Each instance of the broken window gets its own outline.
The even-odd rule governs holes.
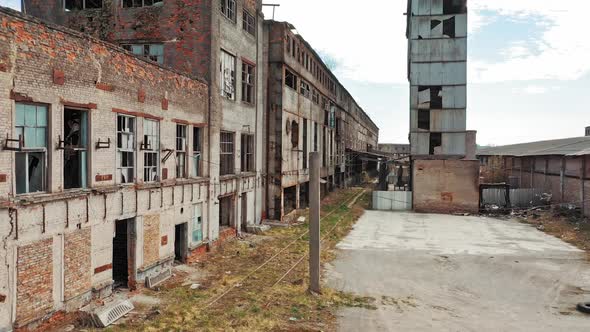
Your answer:
[[[315,89],[313,89],[312,92],[312,99],[313,103],[318,104],[319,104],[319,94],[317,90]]]
[[[144,147],[144,182],[154,182],[159,180],[159,149],[160,151],[159,142],[159,122],[152,120],[144,119],[143,133],[144,139],[143,143]]]
[[[64,189],[83,188],[87,188],[87,165],[88,151],[87,147],[88,135],[88,130],[87,111],[67,109],[67,107],[64,111],[63,131],[64,135]]]
[[[303,123],[303,169],[307,169],[308,167],[308,120],[306,119],[302,119]]]
[[[430,111],[428,110],[418,110],[418,129],[429,130],[430,130]]]
[[[246,10],[244,10],[243,13],[243,30],[244,30],[255,37],[256,31],[256,21],[255,17]]]
[[[222,14],[229,19],[234,22],[236,21],[236,1],[234,0],[220,0],[221,10]]]
[[[443,3],[443,13],[444,15],[455,14],[459,14],[466,13],[467,11],[466,0],[444,0]]]
[[[248,134],[241,134],[241,172],[254,172],[254,135]]]
[[[455,21],[456,23],[455,17],[452,17],[443,21],[443,36],[447,36],[451,38],[455,38]]]
[[[287,36],[286,41],[286,53],[290,54],[291,50],[291,48],[292,38],[289,36]]]
[[[193,160],[192,177],[198,177],[202,176],[202,168],[201,164],[202,152],[202,129],[199,127],[193,127]]]
[[[220,175],[234,174],[234,133],[230,132],[220,132]]]
[[[76,10],[91,9],[102,8],[102,0],[65,0],[64,2],[64,6],[66,11]]]
[[[236,66],[236,58],[232,55],[221,49],[220,74],[220,87],[221,95],[231,100],[235,100],[235,84],[236,72],[235,74]]]
[[[187,125],[177,124],[176,127],[176,178],[187,178],[186,170],[187,150]]]
[[[45,191],[46,179],[47,132],[48,114],[47,106],[16,103],[16,115],[15,136],[24,138],[24,146],[21,152],[15,153],[16,162],[15,166],[16,188],[16,194],[32,193]]]
[[[163,2],[163,0],[123,0],[122,2],[122,6],[126,8],[150,6],[158,4],[161,5]]]
[[[135,55],[143,57],[160,64],[164,64],[164,48],[163,44],[126,44],[121,46],[128,51],[132,52]]]
[[[250,104],[254,104],[255,98],[255,68],[254,66],[244,62],[242,62],[242,101]]]
[[[443,105],[442,86],[418,86],[418,108],[438,109],[442,109]]]
[[[291,140],[292,146],[293,148],[297,148],[299,143],[299,128],[298,124],[294,119],[291,123]]]
[[[309,98],[310,98],[310,85],[306,82],[302,80],[300,80],[300,92],[304,97]]]
[[[432,155],[439,154],[441,153],[440,149],[442,145],[442,134],[440,133],[430,133],[429,150],[429,154]]]
[[[293,89],[297,90],[297,76],[287,69],[285,69],[285,85]]]
[[[117,183],[123,184],[127,183],[131,183],[134,181],[135,149],[135,118],[126,115],[118,114],[117,119]]]

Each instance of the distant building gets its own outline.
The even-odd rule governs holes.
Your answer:
[[[294,32],[294,27],[290,23],[268,20],[264,22],[265,42],[265,53],[268,57],[268,127],[266,132],[268,144],[266,163],[268,171],[267,204],[268,218],[284,221],[285,216],[295,209],[307,208],[309,200],[309,152],[321,152],[321,161],[322,195],[336,187],[341,187],[359,182],[363,173],[371,169],[377,171],[377,158],[371,151],[377,146],[379,129],[325,64],[309,43],[300,35]]]
[[[477,152],[481,165],[481,171],[482,181],[486,183],[507,183],[513,188],[530,188],[537,189],[545,193],[551,194],[553,203],[566,203],[580,207],[586,216],[590,216],[590,136],[542,141],[494,147],[484,148]]]
[[[412,177],[413,205],[415,210],[426,212],[478,212],[478,166],[475,160],[475,132],[466,130],[467,43],[467,11],[466,0],[408,0],[407,25],[407,36],[409,45],[408,60],[408,77],[410,84],[410,134],[411,156],[413,163]]]
[[[590,136],[590,126],[589,126],[585,128],[585,136]]]

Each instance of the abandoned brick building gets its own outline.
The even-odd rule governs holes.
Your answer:
[[[299,34],[295,33],[292,25],[285,22],[265,21],[264,28],[266,44],[265,52],[268,57],[268,115],[267,140],[268,156],[267,160],[268,180],[267,192],[269,216],[281,220],[285,215],[294,210],[307,207],[309,200],[309,152],[321,152],[321,189],[324,194],[336,186],[343,186],[359,180],[358,176],[369,167],[369,158],[364,158],[377,146],[378,128],[360,107],[308,43]]]
[[[422,212],[477,212],[479,203],[479,165],[475,158],[476,132],[466,130],[467,72],[467,0],[408,0],[407,15],[408,61],[408,77],[410,84],[410,142],[411,146],[413,209]]]
[[[0,7],[0,247],[0,329],[34,324],[61,310],[74,310],[94,299],[108,296],[118,286],[137,288],[148,280],[168,274],[174,261],[191,262],[222,241],[260,223],[269,215],[266,162],[274,136],[267,127],[276,120],[274,111],[267,107],[267,90],[285,89],[282,79],[267,82],[264,21],[259,0],[184,1],[48,0],[23,0],[24,14]],[[327,153],[322,176],[333,185],[358,176],[368,161],[345,162],[377,145],[378,129],[302,39],[297,38],[308,59],[324,69],[317,82],[293,60],[285,60],[293,72],[305,78],[328,103],[329,119],[319,107],[313,118],[325,136],[318,131],[316,151]],[[277,109],[297,114],[300,110],[287,103]],[[281,173],[271,181],[282,181],[287,174]]]

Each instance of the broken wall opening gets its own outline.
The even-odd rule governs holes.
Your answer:
[[[283,192],[284,196],[283,200],[284,204],[283,203],[284,215],[290,214],[289,213],[296,209],[297,205],[296,206],[297,195],[296,186],[291,186],[293,187],[284,188]]]
[[[430,133],[429,150],[429,154],[431,155],[440,154],[441,152],[440,150],[442,146],[442,133]]]
[[[426,130],[430,130],[430,111],[428,110],[418,110],[418,128],[421,129]]]
[[[129,282],[129,229],[132,219],[126,219],[124,220],[119,220],[115,221],[115,235],[113,239],[112,266],[112,276],[114,283],[112,288],[129,288]]]
[[[445,15],[456,14],[462,14],[467,12],[467,1],[465,0],[443,0],[443,14]]]
[[[219,214],[220,218],[219,219],[219,227],[220,229],[233,227],[234,223],[233,219],[234,211],[234,201],[233,196],[226,196],[228,197],[223,197],[219,199],[219,210],[220,208]]]
[[[175,238],[174,245],[175,261],[183,263],[186,261],[186,254],[188,250],[188,223],[184,223],[175,226]]]
[[[300,209],[307,209],[309,206],[309,182],[304,183],[300,184],[299,203]]]

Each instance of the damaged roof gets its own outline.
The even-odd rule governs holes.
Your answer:
[[[479,149],[477,153],[478,156],[492,156],[496,155],[503,156],[514,156],[519,157],[548,155],[569,156],[580,156],[590,154],[590,137],[575,137],[562,139],[541,141],[493,147]]]

